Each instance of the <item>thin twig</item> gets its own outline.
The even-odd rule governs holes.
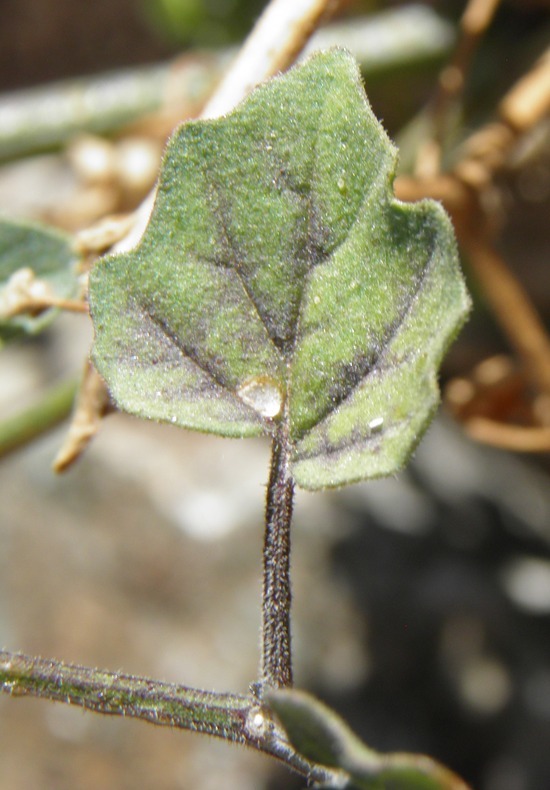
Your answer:
[[[505,167],[522,135],[534,127],[550,113],[550,49],[536,61],[530,71],[514,84],[499,104],[499,118],[485,125],[471,135],[462,146],[462,155],[450,173],[442,173],[430,166],[417,171],[415,179],[403,177],[403,200],[418,199],[424,196],[431,196],[444,201],[452,192],[455,199],[458,191],[462,193],[459,198],[461,205],[454,199],[453,207],[463,212],[468,208],[468,203],[479,202],[480,191],[491,185],[496,174]],[[475,206],[473,210],[478,211],[479,206]]]
[[[257,84],[291,65],[323,19],[328,18],[330,8],[335,4],[335,0],[271,0],[245,42],[238,56],[199,117],[204,118],[213,118],[232,110]],[[156,187],[146,197],[134,213],[135,221],[129,231],[113,248],[113,252],[126,252],[138,244],[147,226],[155,202]]]
[[[518,81],[502,100],[499,106],[499,114],[504,121],[519,134],[529,130],[550,112],[550,49],[547,49],[534,65],[532,69]]]
[[[447,128],[450,113],[464,90],[467,74],[480,41],[488,28],[500,3],[500,0],[469,0],[460,22],[460,34],[452,57],[440,73],[436,91],[430,106],[431,122],[434,136],[424,142],[418,154],[416,172],[424,177],[433,176],[440,170],[442,148]]]
[[[550,427],[541,426],[533,427],[506,424],[486,417],[471,417],[463,423],[464,429],[468,435],[477,441],[496,447],[516,452],[535,453],[546,453],[550,451]]]
[[[449,107],[463,92],[467,73],[471,66],[473,58],[481,40],[489,27],[500,4],[501,0],[469,0],[460,21],[460,36],[452,57],[440,74],[438,82],[438,92],[434,101],[434,117],[438,131],[442,131],[440,125],[444,123],[444,117],[448,111]]]
[[[90,361],[86,359],[77,396],[75,400],[72,419],[69,429],[53,463],[54,472],[62,473],[79,458],[98,431],[100,422],[110,409],[110,397],[105,383]]]
[[[519,282],[511,272],[492,244],[490,222],[483,209],[482,193],[506,162],[519,136],[544,117],[550,107],[550,53],[547,53],[534,64],[533,68],[512,87],[499,106],[500,122],[487,125],[472,135],[464,146],[464,154],[452,172],[439,174],[425,178],[400,177],[396,182],[396,195],[404,200],[415,200],[429,196],[441,200],[452,216],[461,246],[466,252],[498,321],[524,363],[530,380],[544,392],[550,392],[550,338],[536,310]],[[489,17],[487,8],[486,16],[477,20],[478,31],[482,30]]]
[[[499,105],[499,119],[476,132],[464,143],[462,156],[451,173],[439,173],[423,178],[400,177],[395,184],[396,195],[407,202],[430,196],[442,201],[452,217],[461,247],[466,253],[475,275],[482,286],[486,300],[525,368],[525,373],[535,390],[550,396],[550,338],[540,317],[522,285],[512,273],[494,246],[490,215],[484,206],[486,196],[493,187],[495,175],[506,165],[520,137],[543,119],[550,109],[550,51],[534,64],[533,68],[512,87]],[[528,427],[507,425],[478,415],[465,420],[465,428],[475,439],[510,449],[531,452],[545,451],[548,447],[549,429],[545,426]],[[489,3],[484,17],[477,20],[478,34],[488,21]]]
[[[541,391],[550,394],[550,339],[537,312],[522,286],[510,272],[504,261],[489,242],[478,235],[469,237],[465,234],[461,241],[477,278],[483,288],[485,297],[490,304],[500,325],[505,332],[511,345],[514,347],[526,366],[526,373],[533,384]]]
[[[322,20],[327,18],[331,8],[335,4],[334,0],[272,0],[263,13],[215,93],[202,112],[204,118],[217,117],[228,112],[252,90],[257,84],[292,64]]]
[[[541,319],[522,285],[512,273],[493,245],[484,226],[483,216],[476,193],[451,174],[425,180],[417,180],[404,177],[396,181],[396,194],[403,200],[416,200],[423,196],[430,196],[442,200],[453,218],[462,249],[467,253],[469,261],[499,324],[525,365],[527,374],[531,382],[543,392],[550,393],[550,338]]]

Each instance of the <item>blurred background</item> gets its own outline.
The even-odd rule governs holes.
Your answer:
[[[343,715],[361,736],[376,749],[426,752],[452,767],[479,790],[547,790],[550,784],[550,470],[548,453],[525,455],[479,444],[468,438],[448,408],[436,420],[409,467],[398,476],[329,493],[297,496],[293,549],[295,669],[297,685],[315,693]],[[112,414],[81,460],[60,477],[50,467],[67,431],[67,422],[0,458],[0,645],[14,650],[212,689],[245,692],[258,671],[263,506],[269,449],[263,441],[224,441]],[[153,185],[166,135],[178,120],[197,114],[264,4],[254,0],[94,0],[3,0],[0,8],[0,215],[41,220],[73,233],[106,215],[133,209]],[[41,700],[0,698],[0,787],[12,790],[215,790],[277,790],[305,784],[262,757],[214,740],[128,720],[109,719]],[[373,110],[400,143],[403,173],[410,166],[423,133],[423,114],[440,70],[453,51],[464,2],[401,3],[346,0],[324,41],[349,47],[360,60]],[[548,213],[550,206],[550,127],[546,119],[521,139],[522,147],[494,179],[491,196],[499,249],[548,328],[550,305]],[[448,154],[450,161],[470,132],[493,119],[500,99],[545,49],[550,29],[550,7],[544,0],[503,0],[470,67],[465,93],[453,117]],[[62,379],[78,378],[92,338],[88,317],[61,316],[43,333],[5,345],[0,351],[0,430]],[[444,364],[442,384],[499,379],[495,371],[508,371],[490,406],[527,421],[526,388],[505,378],[518,364],[474,276],[469,276],[476,309]]]

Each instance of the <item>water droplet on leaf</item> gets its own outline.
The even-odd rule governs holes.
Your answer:
[[[280,414],[283,403],[283,395],[277,383],[269,376],[252,377],[246,381],[238,388],[237,393],[242,400],[257,411],[263,417],[275,418]]]

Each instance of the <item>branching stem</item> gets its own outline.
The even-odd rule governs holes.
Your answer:
[[[214,736],[248,746],[280,760],[290,768],[314,781],[330,783],[334,776],[328,770],[308,762],[293,749],[281,728],[273,721],[268,710],[259,707],[257,699],[252,695],[209,692],[150,679],[63,663],[58,661],[0,651],[0,691],[16,696],[32,696],[78,706],[98,713],[142,719],[156,725],[174,727]]]
[[[288,421],[284,415],[277,427],[273,440],[271,468],[267,494],[264,554],[262,646],[262,686],[273,688],[290,687],[292,683],[290,620],[291,597],[290,574],[290,528],[292,516],[294,485],[289,469],[290,445],[288,431]]]

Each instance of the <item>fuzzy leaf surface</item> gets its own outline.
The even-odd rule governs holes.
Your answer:
[[[391,473],[403,465],[429,421],[438,400],[436,368],[464,318],[469,303],[459,271],[452,228],[442,209],[436,203],[401,204],[391,194],[397,153],[368,106],[356,64],[346,52],[333,50],[319,54],[255,90],[234,112],[220,119],[187,123],[173,136],[164,159],[156,204],[147,230],[136,250],[102,260],[91,273],[90,300],[96,335],[93,358],[120,408],[143,417],[167,421],[192,429],[239,437],[272,434],[275,420],[289,420],[293,476],[303,488],[318,489]]]

